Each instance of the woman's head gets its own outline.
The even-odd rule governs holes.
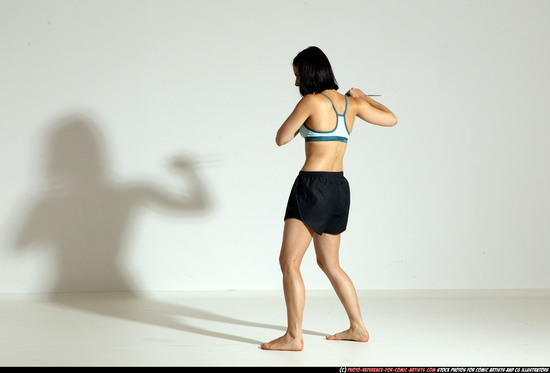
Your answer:
[[[309,94],[316,94],[328,89],[337,89],[339,88],[327,56],[317,47],[312,46],[300,52],[293,60],[293,66],[297,77],[296,82],[302,96]]]
[[[105,175],[106,167],[106,156],[102,137],[91,118],[81,114],[75,114],[61,118],[51,130],[49,137],[46,161],[46,175],[50,182],[68,181],[68,180],[89,182],[95,180],[99,180]]]

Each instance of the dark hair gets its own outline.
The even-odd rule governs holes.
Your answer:
[[[319,93],[327,89],[338,89],[339,87],[336,80],[329,61],[326,55],[318,47],[312,46],[300,52],[293,60],[293,65],[297,68],[300,79],[299,90],[302,96]]]

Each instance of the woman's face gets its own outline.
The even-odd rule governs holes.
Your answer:
[[[300,75],[299,75],[297,67],[293,65],[293,69],[295,77],[296,77],[295,84],[296,87],[299,87],[300,83]]]

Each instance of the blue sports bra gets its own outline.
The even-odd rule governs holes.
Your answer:
[[[307,127],[305,123],[301,126],[299,132],[306,142],[313,141],[339,141],[347,143],[350,134],[348,130],[345,117],[347,110],[348,101],[345,95],[346,104],[344,114],[339,114],[336,109],[332,100],[328,96],[323,93],[320,93],[330,100],[337,117],[336,125],[334,129],[330,131],[316,131]]]

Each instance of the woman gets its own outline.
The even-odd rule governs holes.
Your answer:
[[[384,126],[394,126],[397,122],[396,116],[387,108],[358,89],[352,88],[344,95],[338,93],[338,86],[328,59],[318,47],[309,47],[298,54],[293,61],[293,66],[296,82],[303,97],[277,132],[276,143],[280,146],[288,143],[299,133],[305,138],[306,160],[292,188],[287,206],[281,251],[279,260],[283,275],[283,286],[287,311],[288,330],[282,337],[261,345],[262,349],[299,351],[303,349],[302,328],[302,319],[305,301],[305,288],[300,272],[301,260],[313,239],[318,264],[330,281],[344,307],[350,322],[349,329],[326,338],[330,340],[349,340],[367,342],[370,336],[363,322],[354,285],[339,265],[340,234],[346,229],[350,201],[349,186],[343,175],[343,159],[349,136],[352,131],[356,117],[373,124]]]

